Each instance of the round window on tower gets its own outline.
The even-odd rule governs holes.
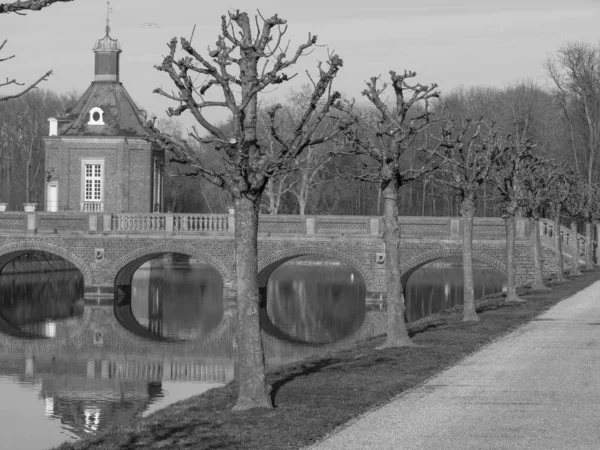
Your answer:
[[[90,118],[88,124],[93,125],[104,125],[103,117],[103,113],[102,109],[98,107],[95,107],[90,110]]]

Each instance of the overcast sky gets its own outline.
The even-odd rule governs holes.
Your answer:
[[[172,37],[189,36],[195,24],[193,43],[201,51],[213,45],[220,30],[220,16],[230,8],[238,8],[253,13],[258,9],[264,16],[276,13],[288,20],[291,45],[303,43],[310,32],[319,36],[318,42],[339,54],[344,59],[344,66],[336,81],[336,88],[348,96],[359,97],[365,80],[374,75],[386,75],[390,69],[400,72],[409,69],[418,72],[418,82],[427,83],[436,82],[443,92],[460,86],[489,85],[501,87],[515,80],[530,77],[545,83],[544,61],[567,41],[585,41],[596,44],[600,41],[600,0],[360,0],[311,0],[293,1],[258,0],[234,3],[227,0],[216,2],[196,0],[111,0],[111,36],[118,39],[123,49],[121,56],[121,80],[138,105],[161,117],[169,103],[152,92],[155,87],[172,88],[168,77],[152,68],[161,62],[167,43]],[[42,87],[61,92],[75,90],[83,92],[94,78],[93,43],[103,36],[106,17],[106,0],[75,0],[71,3],[58,4],[26,16],[0,15],[0,39],[9,39],[2,56],[16,54],[16,58],[1,65],[0,78],[15,77],[22,81],[31,81],[46,70],[53,69],[55,74]],[[307,58],[299,70],[298,85],[305,80],[304,69],[316,66],[315,62],[326,58],[327,48],[320,48]],[[286,96],[286,88],[276,94]]]

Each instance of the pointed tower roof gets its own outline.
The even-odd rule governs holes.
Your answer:
[[[93,50],[95,54],[95,76],[94,80],[72,109],[68,110],[66,116],[57,120],[61,124],[57,135],[72,136],[144,136],[145,132],[143,128],[146,116],[145,111],[137,107],[123,85],[119,81],[119,56],[122,50],[118,40],[112,38],[109,33],[110,29],[107,21],[106,32],[104,37],[96,41]]]

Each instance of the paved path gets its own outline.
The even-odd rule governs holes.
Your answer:
[[[600,281],[563,301],[533,321],[469,357],[383,407],[363,417],[312,448],[316,450],[343,449],[559,449],[600,449]]]

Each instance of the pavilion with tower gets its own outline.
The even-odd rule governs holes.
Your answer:
[[[161,212],[163,201],[163,183],[164,151],[153,146],[143,138],[146,113],[136,105],[119,79],[121,44],[110,36],[110,29],[107,18],[106,34],[94,44],[95,63],[94,80],[74,106],[62,118],[49,118],[50,128],[49,136],[44,137],[45,161],[45,211],[118,212]]]

